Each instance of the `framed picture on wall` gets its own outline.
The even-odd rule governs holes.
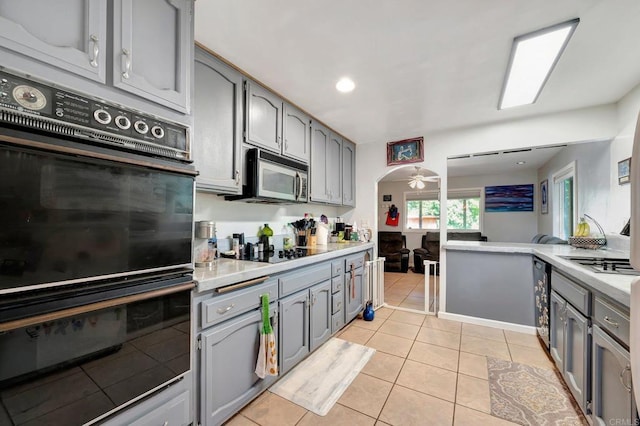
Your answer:
[[[630,169],[631,157],[618,162],[618,179],[619,185],[630,183]]]
[[[421,162],[424,160],[424,156],[423,137],[416,137],[418,138],[407,139],[399,141],[387,143],[387,166],[410,163]]]
[[[548,214],[548,179],[544,179],[540,184],[540,210],[541,214]]]

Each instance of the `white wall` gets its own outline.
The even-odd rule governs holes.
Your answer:
[[[538,233],[537,219],[538,193],[536,186],[537,174],[535,170],[525,170],[520,172],[489,175],[456,177],[448,178],[449,190],[461,188],[481,188],[484,197],[484,186],[534,184],[534,212],[483,212],[483,221],[481,227],[482,234],[486,236],[488,241],[529,243],[532,237]]]
[[[555,207],[555,189],[553,184],[552,175],[575,160],[576,165],[577,201],[577,214],[579,218],[585,213],[594,218],[605,230],[612,231],[608,215],[612,212],[610,197],[611,187],[611,181],[610,177],[612,173],[610,165],[611,145],[610,141],[582,144],[572,144],[562,150],[538,170],[538,182],[548,178],[548,197],[549,214],[539,214],[538,219],[538,227],[541,233],[555,235],[553,228],[553,217],[552,212]],[[593,231],[597,232],[597,228],[593,225]]]

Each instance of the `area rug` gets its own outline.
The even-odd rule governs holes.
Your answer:
[[[542,426],[546,425],[563,426],[580,426],[588,424],[573,400],[569,395],[569,391],[560,380],[554,370],[543,369],[499,359],[487,358],[491,405],[491,415],[522,425]]]
[[[325,416],[374,354],[374,349],[333,337],[271,387],[270,391],[321,416]]]

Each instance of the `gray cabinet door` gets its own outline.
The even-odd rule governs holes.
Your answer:
[[[564,376],[567,384],[574,397],[584,412],[586,412],[587,402],[590,398],[590,347],[589,320],[569,304],[567,303],[565,337]]]
[[[241,170],[242,122],[242,74],[224,64],[197,46],[195,53],[195,83],[193,116],[194,120],[194,139],[192,145],[194,164],[200,173],[195,180],[198,189],[223,193],[238,194],[242,192]]]
[[[565,329],[566,301],[552,290],[550,298],[550,354],[560,372],[564,371],[565,335]]]
[[[636,425],[636,409],[632,389],[629,352],[616,342],[595,324],[593,328],[592,399],[592,420],[594,425],[607,426],[614,424]]]
[[[342,164],[341,160],[342,156],[342,138],[335,134],[331,133],[327,150],[327,159],[326,163],[327,171],[327,187],[329,194],[329,202],[333,204],[342,204]]]
[[[201,334],[202,348],[200,365],[201,413],[201,423],[207,425],[218,425],[230,417],[249,401],[275,381],[276,377],[270,375],[261,380],[254,372],[259,348],[260,327],[262,323],[261,310],[256,310],[220,324]],[[277,331],[274,322],[278,314],[276,303],[271,303],[270,310],[272,323]]]
[[[316,285],[310,289],[311,304],[310,305],[310,350],[313,351],[325,342],[330,336],[332,331],[331,324],[332,304],[331,281],[329,280]]]
[[[282,153],[286,156],[304,162],[305,164],[309,162],[310,148],[310,117],[298,109],[290,105],[285,103],[283,110],[283,136],[284,143]]]
[[[357,316],[363,309],[363,283],[364,267],[353,269],[353,273],[347,272],[345,276],[345,323],[347,323]]]
[[[62,0],[58,1],[42,0],[0,0],[0,44],[4,47],[75,74],[103,83],[106,81],[107,12],[107,0]]]
[[[355,206],[355,144],[347,140],[343,140],[342,151],[342,205]]]
[[[311,157],[310,161],[311,165],[310,170],[310,201],[321,202],[329,202],[329,197],[327,182],[327,149],[329,145],[330,133],[328,129],[314,120],[311,125]]]
[[[184,113],[189,113],[193,54],[193,0],[115,0],[114,6],[113,67],[113,82],[116,87],[157,103]]]
[[[279,342],[280,356],[281,363],[279,372],[284,373],[294,366],[306,356],[310,352],[309,343],[309,291],[305,290],[280,300],[280,334],[282,337]]]
[[[245,133],[245,141],[253,145],[264,148],[279,154],[281,151],[281,129],[282,109],[283,103],[281,99],[266,89],[253,82],[247,81],[246,96],[246,100],[247,104],[246,108]]]

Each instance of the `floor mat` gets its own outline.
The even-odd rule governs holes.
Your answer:
[[[321,416],[325,416],[376,351],[374,349],[333,337],[271,387],[270,391]]]
[[[569,396],[569,392],[553,370],[538,368],[509,361],[488,357],[487,361],[491,402],[491,415],[522,425],[534,425],[538,426],[547,425],[588,425],[572,398]]]

